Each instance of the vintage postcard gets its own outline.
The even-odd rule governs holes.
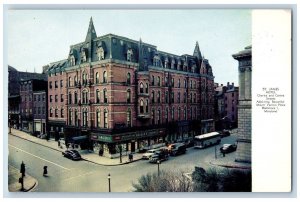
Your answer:
[[[291,9],[281,9],[257,10],[248,8],[238,9],[104,9],[22,9],[8,8],[5,14],[5,23],[7,47],[7,63],[4,68],[8,86],[6,96],[8,107],[7,115],[8,121],[5,133],[7,144],[7,188],[11,197],[16,192],[44,193],[63,192],[95,193],[168,192],[290,192],[292,188],[291,157],[292,138],[291,127],[291,73],[292,69],[291,50],[292,44]]]

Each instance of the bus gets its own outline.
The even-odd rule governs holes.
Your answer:
[[[208,133],[200,135],[194,137],[194,148],[206,148],[206,147],[218,144],[221,142],[221,134],[217,132],[211,132],[209,133]]]

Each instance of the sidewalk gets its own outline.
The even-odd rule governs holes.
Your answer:
[[[122,163],[120,163],[120,158],[117,158],[111,159],[107,157],[103,157],[93,152],[92,153],[86,150],[81,150],[79,149],[78,151],[81,155],[84,160],[97,164],[101,165],[110,166],[115,166],[134,162],[142,159],[142,154],[138,153],[133,154],[133,161],[129,162],[128,155],[122,156]],[[65,144],[61,144],[62,148],[58,147],[58,142],[52,139],[48,141],[45,139],[38,138],[22,131],[17,130],[12,128],[11,131],[12,133],[8,135],[12,135],[32,142],[37,144],[42,145],[51,149],[56,150],[60,152],[62,152],[66,150],[66,148]]]
[[[21,190],[21,184],[19,183],[19,179],[21,176],[21,174],[18,169],[9,165],[8,170],[8,188],[9,192],[28,192],[33,190],[37,185],[38,184],[36,179],[26,174],[24,178],[24,190]]]
[[[251,169],[251,164],[249,163],[235,162],[236,152],[232,152],[225,155],[225,157],[219,153],[217,154],[217,158],[215,158],[215,155],[211,156],[210,155],[207,159],[209,163],[210,164],[216,166],[224,167],[228,168],[245,169]]]

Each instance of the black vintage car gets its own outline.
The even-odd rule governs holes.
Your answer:
[[[67,150],[63,152],[62,153],[63,156],[72,160],[80,160],[82,159],[81,156],[77,150]]]
[[[220,148],[220,152],[223,153],[229,153],[235,151],[236,151],[237,147],[235,144],[222,144],[224,145]]]
[[[149,161],[151,163],[157,163],[158,161],[162,162],[163,161],[168,160],[169,155],[167,151],[166,150],[162,150],[160,151],[156,151],[151,157]]]

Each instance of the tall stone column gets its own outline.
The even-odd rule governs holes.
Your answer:
[[[239,69],[238,67],[239,73],[239,92],[238,117],[238,128],[237,149],[235,161],[242,162],[246,162],[251,163],[251,147],[252,119],[251,92],[252,86],[251,82],[252,72],[252,46],[248,46],[243,50],[238,53],[233,55],[233,58],[239,61]]]

